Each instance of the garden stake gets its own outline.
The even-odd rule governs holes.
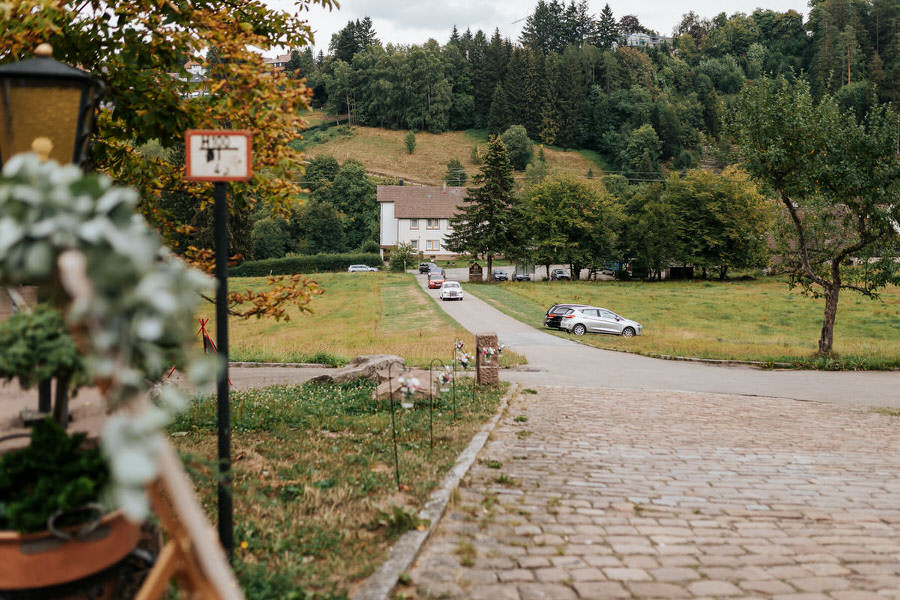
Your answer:
[[[452,401],[454,416],[456,413],[456,388],[455,384],[456,376],[456,361],[455,354],[453,360],[451,361],[452,371],[451,387],[452,393]]]
[[[429,405],[430,411],[429,416],[430,438],[430,449],[433,450],[433,408],[434,404],[433,391],[434,380],[433,373],[433,367],[436,361],[443,367],[445,367],[445,365],[441,359],[435,357],[429,364]]]
[[[401,491],[400,486],[400,480],[398,456],[396,427],[394,411],[394,403],[392,383],[392,371],[393,363],[388,363],[389,396],[391,415],[394,459],[395,465],[395,475],[398,491]]]

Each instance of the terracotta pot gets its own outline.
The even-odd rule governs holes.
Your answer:
[[[115,511],[104,516],[90,532],[83,533],[84,526],[75,526],[62,529],[71,539],[66,540],[48,531],[29,534],[21,534],[10,531],[0,531],[0,589],[17,590],[44,587],[76,580],[100,571],[122,559],[136,546],[140,535],[140,527],[127,520],[121,511]]]

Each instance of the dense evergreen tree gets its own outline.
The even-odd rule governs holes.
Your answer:
[[[512,168],[506,147],[498,137],[492,136],[488,143],[480,173],[473,177],[474,187],[468,188],[463,206],[458,214],[450,220],[453,231],[446,239],[447,248],[454,252],[483,256],[487,261],[487,279],[491,281],[493,259],[495,255],[503,253],[514,246],[513,209],[515,202]]]

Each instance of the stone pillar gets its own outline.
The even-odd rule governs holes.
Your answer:
[[[498,337],[496,333],[476,334],[476,369],[477,383],[480,385],[495,385],[499,383],[499,355],[497,351],[499,347]],[[483,351],[484,348],[490,348],[494,350],[493,356],[484,356]]]

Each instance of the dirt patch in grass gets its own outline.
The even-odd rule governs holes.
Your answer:
[[[514,318],[542,329],[545,310],[554,303],[571,302],[602,306],[643,324],[644,335],[629,339],[607,335],[584,335],[579,341],[593,346],[654,356],[662,355],[717,359],[760,361],[764,363],[786,362],[809,368],[828,369],[900,369],[900,288],[895,286],[884,289],[879,300],[870,300],[848,292],[842,294],[835,332],[835,356],[829,360],[815,357],[823,310],[822,302],[788,289],[784,282],[775,280],[728,282],[693,281],[679,282],[522,282],[497,285],[469,285],[468,290]],[[570,334],[554,332],[562,337]]]
[[[281,386],[232,394],[233,483],[235,511],[236,570],[247,598],[344,598],[381,564],[392,542],[407,529],[419,526],[415,515],[476,431],[495,413],[503,388],[479,389],[474,401],[470,380],[460,380],[456,399],[457,417],[454,421],[451,397],[437,398],[434,413],[434,448],[429,445],[429,412],[426,405],[396,413],[401,489],[396,486],[390,410],[372,399],[373,384]],[[216,489],[212,466],[216,455],[215,402],[211,396],[197,399],[190,410],[172,425],[173,441],[183,455],[207,513],[214,518]]]

